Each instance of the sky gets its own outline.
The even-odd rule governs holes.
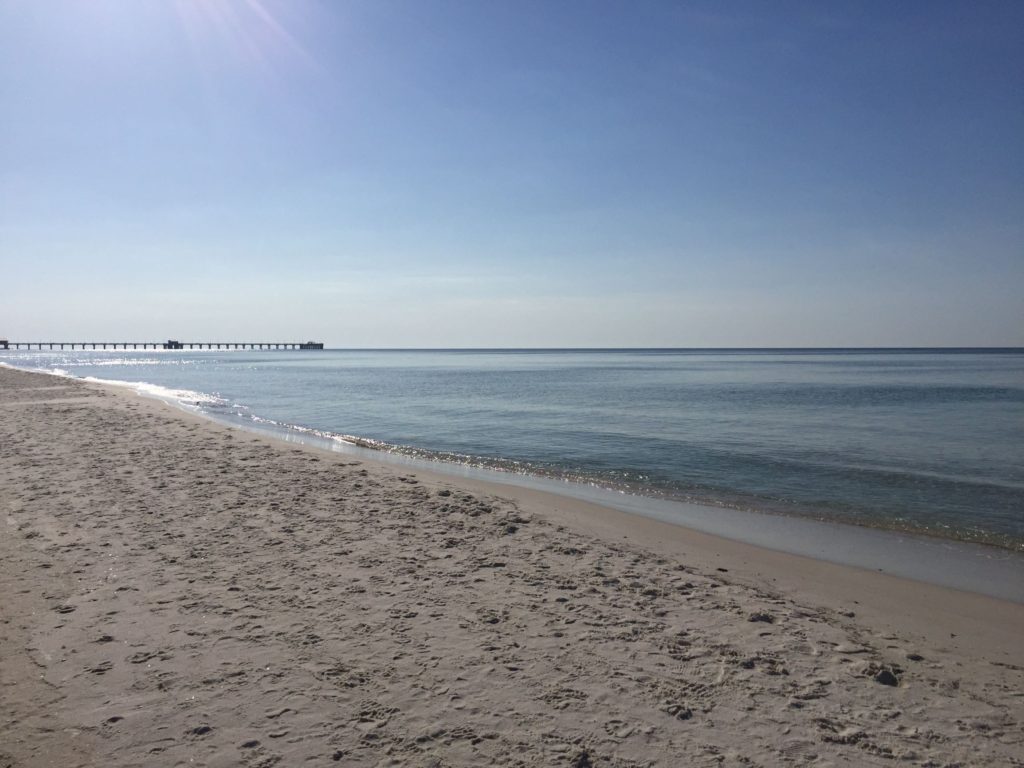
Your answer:
[[[0,0],[0,336],[15,340],[319,340],[338,347],[551,347],[1024,346],[1024,2],[663,2],[415,0]]]

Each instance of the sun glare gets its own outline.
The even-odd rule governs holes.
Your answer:
[[[204,58],[215,53],[226,53],[271,71],[277,70],[288,58],[297,59],[308,65],[313,65],[313,58],[289,30],[284,7],[279,4],[272,6],[263,0],[174,0],[173,7],[182,27],[195,53]],[[303,4],[296,3],[286,6],[293,16]]]

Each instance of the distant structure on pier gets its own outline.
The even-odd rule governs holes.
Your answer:
[[[311,341],[301,342],[206,342],[182,341],[170,339],[165,342],[61,342],[49,341],[17,342],[0,339],[0,350],[19,349],[73,349],[103,349],[107,348],[118,349],[154,349],[173,350],[196,349],[305,350],[324,350],[324,343]]]

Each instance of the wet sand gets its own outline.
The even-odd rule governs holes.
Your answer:
[[[0,766],[545,765],[587,766],[768,765],[1024,765],[1024,606],[745,545],[546,493],[443,476],[306,448],[220,426],[125,390],[0,368]]]

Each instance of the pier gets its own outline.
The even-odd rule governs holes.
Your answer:
[[[73,341],[39,341],[23,342],[0,339],[0,350],[20,349],[57,350],[72,349],[92,350],[115,349],[191,350],[198,349],[238,350],[324,350],[323,342],[308,341],[304,342],[205,342],[170,340],[160,342],[142,341],[133,342],[129,341],[108,342],[102,341],[89,342]]]

